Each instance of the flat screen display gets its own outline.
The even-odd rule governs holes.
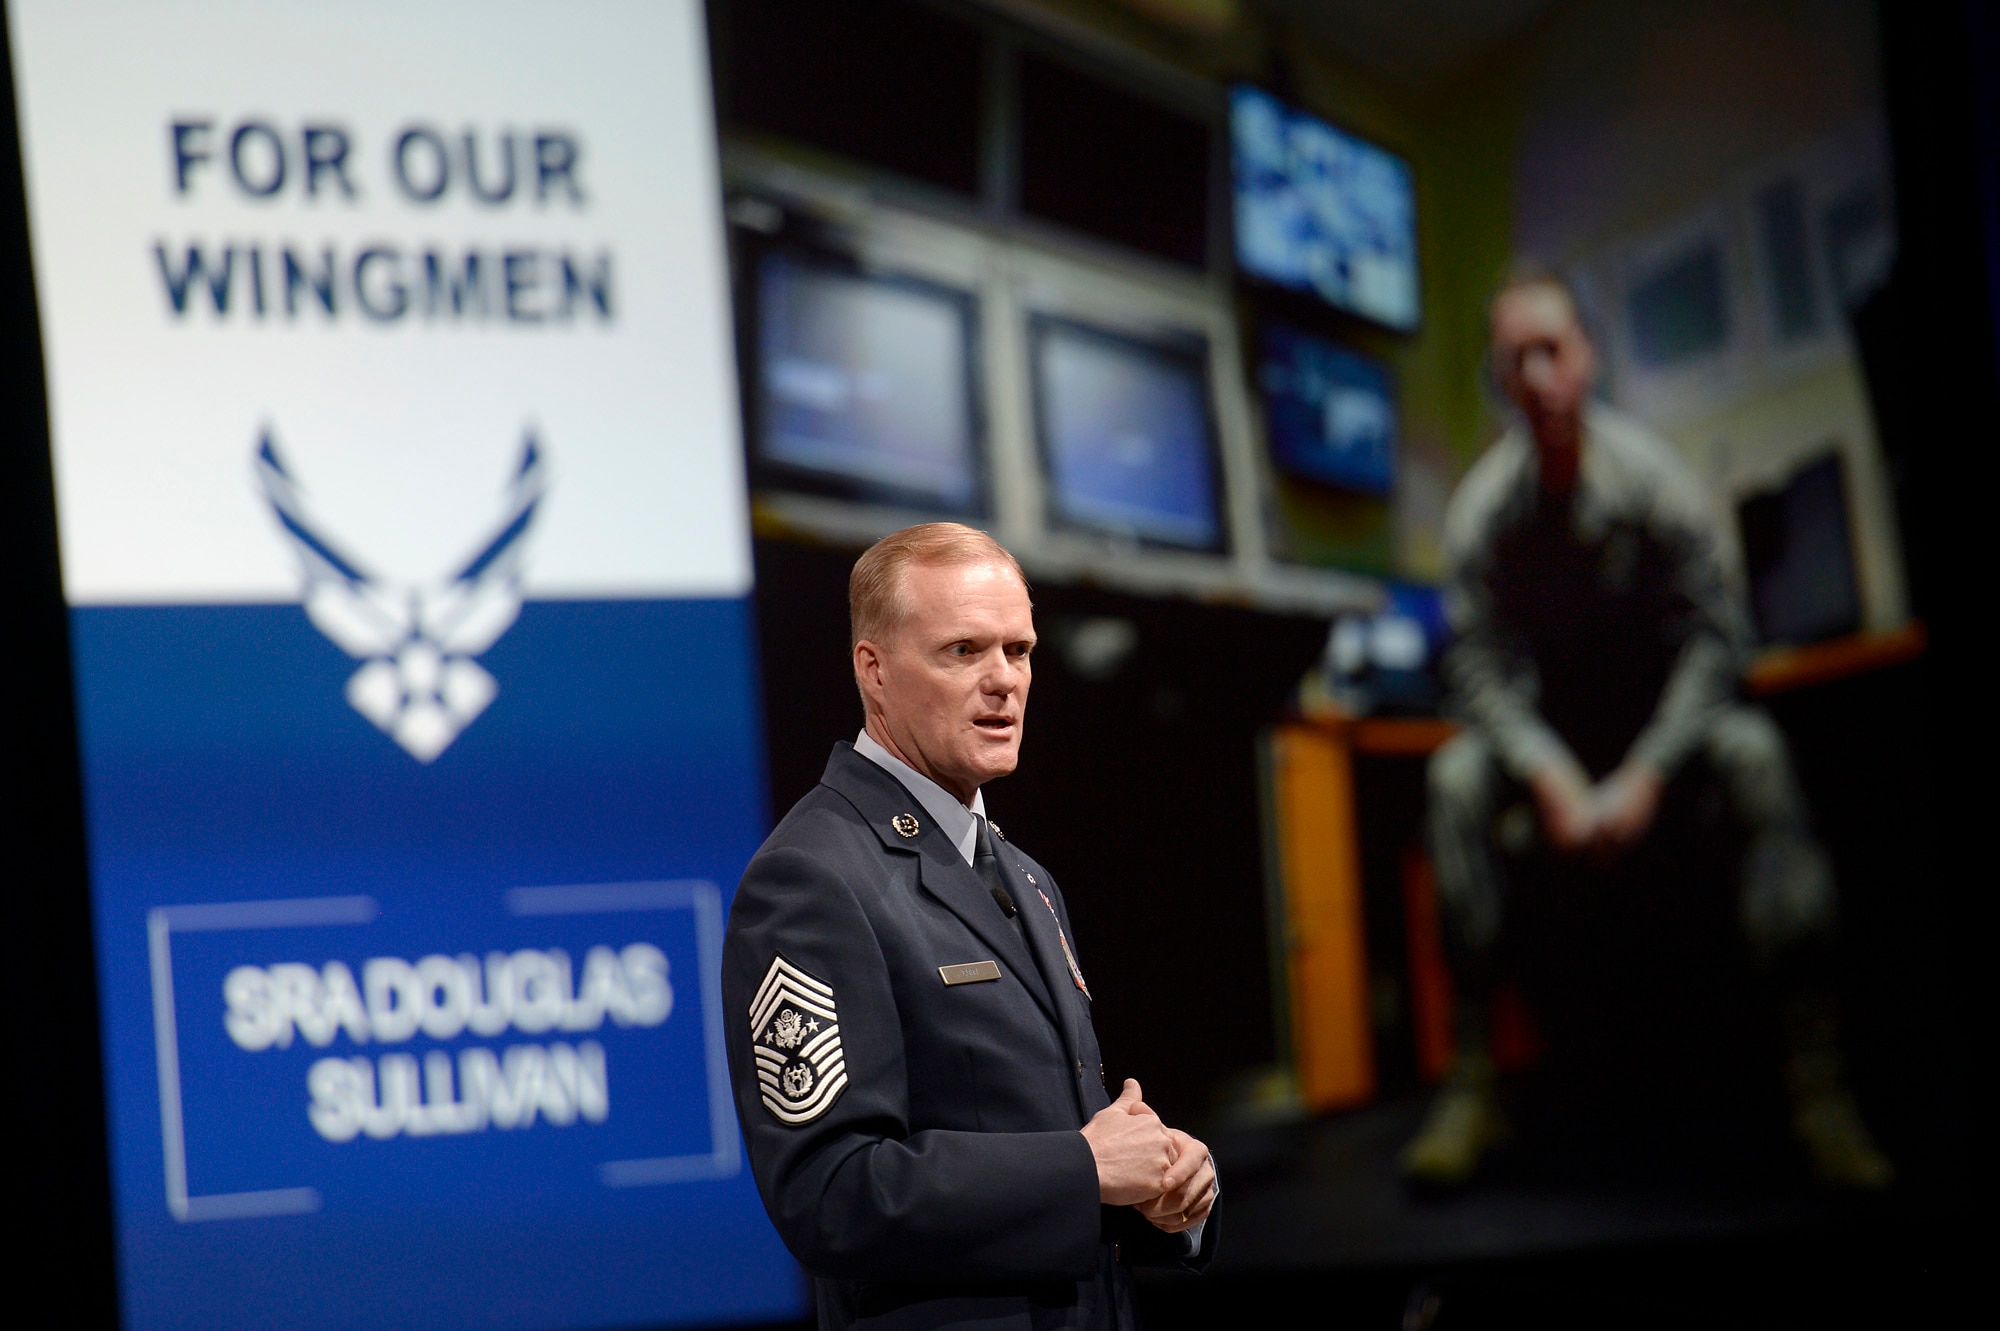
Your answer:
[[[1375,496],[1388,496],[1394,485],[1398,419],[1393,382],[1387,367],[1378,361],[1290,327],[1273,323],[1262,330],[1258,376],[1265,406],[1269,445],[1274,464],[1286,474]]]
[[[592,1327],[781,1321],[804,1313],[803,1288],[744,1167],[721,1042],[741,1017],[718,1007],[719,946],[733,887],[766,830],[745,481],[701,6],[615,1],[572,10],[490,0],[290,6],[32,0],[7,6],[26,180],[78,720],[119,1283],[126,1327]]]
[[[958,515],[979,515],[984,493],[972,367],[974,304],[969,294],[914,280],[868,276],[786,253],[769,253],[758,260],[756,456],[760,481],[822,489],[858,499],[907,504]]]
[[[1860,626],[1861,610],[1848,517],[1849,504],[1841,455],[1831,451],[1797,470],[1780,487],[1743,498],[1737,508],[1751,603],[1759,638],[1767,644],[1807,643],[1853,632]]]
[[[1259,89],[1239,84],[1230,94],[1237,263],[1249,275],[1291,290],[1317,296],[1337,308],[1401,331],[1414,330],[1419,321],[1414,183],[1408,163],[1392,153],[1289,106]]]
[[[1033,369],[1051,520],[1055,526],[1147,543],[1209,551],[1226,548],[1215,437],[1208,405],[1206,349],[1199,343],[1148,342],[1053,318],[1037,317],[1031,325]]]

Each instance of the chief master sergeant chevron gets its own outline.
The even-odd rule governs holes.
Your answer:
[[[820,783],[790,811],[750,863],[731,909],[722,982],[738,1114],[763,1202],[789,1249],[815,1277],[821,1327],[1134,1328],[1129,1263],[1206,1266],[1215,1244],[1216,1173],[1203,1143],[1162,1123],[1129,1080],[1115,1101],[1108,1094],[1064,899],[1051,874],[987,823],[980,786],[1017,766],[1035,635],[1026,583],[1014,559],[987,535],[958,524],[932,523],[896,532],[863,553],[850,578],[852,658],[866,725],[853,744],[837,744]]]

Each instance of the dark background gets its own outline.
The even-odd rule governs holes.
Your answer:
[[[1884,5],[1878,18],[1896,172],[1901,255],[1891,287],[1864,313],[1859,337],[1884,444],[1897,478],[1915,600],[1932,644],[1922,663],[1777,703],[1826,837],[1848,888],[1843,983],[1851,998],[1856,1087],[1909,1179],[1895,1207],[1773,1233],[1590,1247],[1548,1255],[1280,1272],[1254,1268],[1147,1287],[1154,1326],[1291,1323],[1406,1327],[1437,1294],[1435,1325],[1956,1325],[1987,1301],[1969,1205],[1991,1157],[1986,1113],[1975,1112],[1971,1077],[1989,1043],[1987,896],[1992,687],[1975,635],[1992,597],[1979,538],[1992,527],[1989,453],[2000,436],[1991,291],[1999,266],[2000,28],[1984,4]],[[1318,645],[1323,624],[1237,609],[1069,586],[1036,588],[1038,626],[1052,639],[1079,616],[1120,615],[1139,626],[1140,650],[1110,681],[1073,678],[1056,650],[1041,654],[1022,770],[989,792],[996,819],[1058,873],[1072,903],[1111,1074],[1141,1075],[1162,1107],[1199,1119],[1225,1073],[1274,1059],[1254,742]],[[8,413],[0,469],[0,547],[7,611],[0,694],[10,702],[0,832],[9,863],[0,918],[8,1067],[10,1264],[17,1299],[54,1300],[52,1322],[110,1325],[115,1302],[88,896],[64,610],[60,599],[43,378],[10,69],[0,58],[0,397]],[[846,659],[845,576],[854,552],[761,538],[756,549],[773,810],[781,811],[816,779],[830,745],[860,725]],[[913,59],[853,51],[830,26],[826,59],[813,68],[755,70],[741,38],[770,0],[739,0],[716,18],[723,87],[791,87],[757,115],[777,126],[812,111],[814,78],[872,83],[870,57],[928,71],[929,81],[877,99],[880,123],[854,131],[867,143],[903,142],[903,173],[955,192],[978,190],[979,105],[964,109],[967,65],[980,57],[946,31]],[[1123,239],[1171,258],[1212,251],[1205,220],[1183,215]],[[1246,1144],[1217,1152],[1232,1186],[1255,1181],[1272,1157],[1308,1178],[1315,1161]],[[1090,226],[1093,201],[1021,182],[1021,206],[1056,222]],[[1042,91],[1063,106],[1063,70],[1051,61]]]

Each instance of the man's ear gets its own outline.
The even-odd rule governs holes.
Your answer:
[[[854,673],[857,685],[865,699],[872,703],[878,702],[882,690],[883,652],[879,645],[872,641],[864,639],[855,644],[852,657]]]

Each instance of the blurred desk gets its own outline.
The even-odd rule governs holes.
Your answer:
[[[1856,634],[1806,646],[1773,648],[1759,655],[1745,673],[1745,691],[1752,697],[1765,697],[1914,661],[1924,653],[1928,644],[1927,631],[1922,622],[1914,622],[1887,632]]]

